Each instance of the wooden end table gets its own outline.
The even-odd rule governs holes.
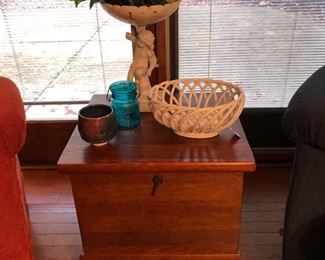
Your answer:
[[[75,129],[60,158],[57,166],[60,173],[69,173],[71,181],[84,251],[83,259],[199,259],[240,260],[239,245],[240,225],[243,185],[243,172],[253,172],[256,166],[251,150],[239,121],[232,127],[243,137],[238,139],[231,130],[225,130],[218,137],[207,139],[191,139],[178,136],[169,129],[159,124],[150,113],[142,113],[141,118],[141,126],[137,129],[118,132],[108,145],[100,147],[92,146],[82,140],[77,129]],[[90,103],[102,103],[106,100],[103,95],[95,95]]]

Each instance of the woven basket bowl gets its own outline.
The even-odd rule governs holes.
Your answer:
[[[208,138],[216,136],[223,130],[230,127],[236,121],[243,110],[245,99],[245,95],[242,89],[238,86],[229,82],[225,82],[221,80],[192,78],[193,79],[179,79],[170,81],[166,81],[154,86],[151,90],[150,101],[149,106],[156,120],[167,127],[172,128],[175,133],[181,136],[193,138]]]

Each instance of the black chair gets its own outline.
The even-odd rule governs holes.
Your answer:
[[[283,240],[283,260],[325,260],[325,155],[325,66],[318,70],[306,80],[293,96],[283,117],[283,128],[288,138],[295,142],[296,146],[296,151],[285,215],[284,233]]]

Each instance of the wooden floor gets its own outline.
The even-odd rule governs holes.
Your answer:
[[[66,175],[59,174],[54,170],[24,170],[25,184],[25,188],[31,221],[36,260],[55,259],[59,260],[64,259],[77,259],[82,251],[80,234],[71,190],[69,179]],[[267,166],[258,166],[256,172],[246,174],[244,188],[244,200],[242,212],[242,225],[240,246],[241,248],[241,260],[281,260],[281,253],[282,241],[279,230],[283,224],[284,210],[288,187],[289,177],[291,169],[290,166]]]

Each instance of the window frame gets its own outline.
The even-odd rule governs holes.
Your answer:
[[[240,118],[248,140],[253,150],[257,162],[277,163],[282,162],[287,163],[292,161],[294,153],[294,145],[285,136],[282,130],[281,121],[282,117],[285,112],[286,108],[245,108]],[[27,122],[27,139],[25,145],[19,155],[20,160],[24,166],[47,165],[52,165],[56,163],[68,140],[73,131],[76,131],[76,126],[77,120],[50,120],[31,120]],[[167,80],[178,78],[178,43],[177,39],[178,31],[178,12],[176,11],[171,17],[159,23],[149,26],[148,29],[152,31],[156,37],[155,48],[159,66],[153,73],[150,79],[152,85]]]
[[[252,147],[258,149],[263,148],[267,148],[273,151],[278,151],[280,149],[283,154],[283,149],[288,150],[288,153],[285,152],[285,156],[281,156],[281,160],[284,158],[290,160],[292,159],[292,149],[294,145],[285,135],[282,128],[282,123],[281,121],[286,109],[285,107],[259,107],[255,108],[244,108],[240,118],[240,120],[245,131],[247,139]],[[170,46],[174,46],[165,54],[170,56],[170,71],[171,79],[178,79],[178,70],[179,66],[178,59],[178,46],[179,48],[178,39],[178,10],[169,19],[169,34],[164,35],[169,42]],[[169,58],[165,57],[163,58],[167,59]],[[265,159],[264,155],[263,159]]]

